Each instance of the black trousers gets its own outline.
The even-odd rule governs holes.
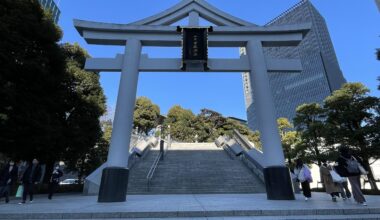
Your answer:
[[[0,186],[0,198],[5,197],[5,201],[8,203],[9,202],[10,186],[11,185],[6,185],[4,186]]]
[[[339,195],[339,192],[335,192],[330,194],[332,198],[337,197],[339,197],[340,193]]]
[[[24,189],[23,194],[23,202],[25,202],[28,194],[30,195],[30,201],[34,200],[33,199],[34,189],[34,184],[32,183],[24,183],[23,185]]]
[[[49,195],[48,193],[48,197],[50,200],[58,187],[58,183],[49,183],[48,191]]]
[[[311,198],[311,194],[310,183],[307,181],[303,181],[305,182],[301,182],[302,189],[303,193],[304,196],[308,198]]]

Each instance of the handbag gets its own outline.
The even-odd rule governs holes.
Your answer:
[[[313,180],[310,169],[305,165],[304,164],[303,170],[305,171],[303,171],[306,182],[307,180],[309,183],[313,182]]]
[[[360,171],[361,175],[367,175],[368,173],[363,166],[359,163],[355,157],[352,158],[357,162],[359,171]]]
[[[301,168],[299,172],[297,177],[298,179],[301,183],[305,181],[306,180],[305,177],[304,172],[304,168]]]
[[[21,198],[23,194],[24,189],[23,185],[20,185],[17,190],[15,197],[17,198]]]
[[[345,181],[344,180],[335,170],[330,170],[330,174],[333,180],[333,182],[337,183],[341,183]]]

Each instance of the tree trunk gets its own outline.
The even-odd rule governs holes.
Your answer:
[[[363,158],[363,162],[364,168],[368,171],[367,178],[368,176],[368,180],[372,190],[379,191],[379,190],[376,183],[373,173],[373,172],[370,166],[369,159],[365,158]]]

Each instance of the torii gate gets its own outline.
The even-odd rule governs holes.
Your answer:
[[[125,45],[125,54],[119,54],[114,58],[90,58],[86,60],[85,69],[95,71],[112,71],[121,73],[117,102],[112,135],[107,161],[108,167],[103,170],[98,202],[121,202],[126,200],[128,177],[128,147],[130,143],[139,72],[181,72],[181,59],[153,59],[141,53],[142,46],[166,46],[180,47],[182,38],[176,27],[169,25],[189,16],[189,27],[199,27],[199,21],[201,17],[216,25],[209,35],[208,46],[213,47],[245,47],[248,55],[241,55],[240,59],[208,59],[209,72],[249,72],[250,74],[258,119],[265,162],[264,174],[268,200],[294,200],[294,194],[288,168],[286,168],[281,142],[277,126],[275,109],[267,72],[300,72],[302,69],[300,59],[273,59],[264,55],[263,47],[296,46],[300,43],[311,27],[311,23],[292,25],[262,27],[240,19],[221,11],[202,0],[184,0],[176,5],[158,14],[139,21],[127,24],[115,24],[74,20],[74,24],[79,33],[89,44],[108,45]],[[196,65],[191,71],[201,72],[205,70]]]

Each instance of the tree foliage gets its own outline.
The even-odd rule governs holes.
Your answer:
[[[319,104],[315,103],[309,104],[304,104],[300,106],[296,109],[296,115],[294,119],[294,123],[297,130],[300,134],[301,141],[297,147],[298,155],[302,157],[308,161],[314,162],[320,166],[322,164],[321,161],[323,159],[323,148],[320,147],[323,145],[324,119],[324,110]]]
[[[317,103],[305,104],[298,107],[294,121],[297,129],[300,134],[301,141],[296,147],[298,152],[298,156],[303,158],[308,161],[314,162],[320,165],[322,159],[326,159],[335,160],[338,156],[338,149],[341,145],[350,147],[355,155],[359,156],[363,160],[365,167],[369,172],[368,176],[371,185],[373,189],[377,189],[372,171],[370,168],[370,161],[380,159],[380,125],[379,127],[380,112],[379,108],[380,103],[379,98],[375,97],[369,96],[369,91],[365,86],[360,83],[347,83],[340,89],[335,91],[325,99],[323,108]]]
[[[220,136],[225,135],[231,136],[233,132],[233,129],[237,129],[241,134],[247,136],[250,141],[254,143],[256,147],[260,148],[261,146],[259,135],[259,133],[251,131],[247,126],[237,121],[224,117],[219,113],[215,111],[208,109],[202,109],[199,115],[194,115],[191,110],[186,110],[181,107],[177,105],[171,108],[165,121],[165,126],[170,125],[170,131],[172,138],[179,141],[190,142],[198,141],[199,142],[212,142]]]
[[[44,11],[37,0],[1,0],[0,5],[0,64],[2,68],[0,75],[0,151],[9,157],[29,160],[33,158],[37,158],[48,166],[48,171],[56,160],[66,160],[69,166],[76,167],[78,159],[83,160],[85,156],[98,141],[101,136],[99,117],[104,113],[105,105],[105,98],[99,83],[99,74],[82,70],[88,54],[76,44],[72,45],[68,44],[60,45],[58,43],[62,34],[60,29]]]
[[[368,95],[369,91],[365,86],[360,83],[349,83],[344,85],[341,89],[336,91],[330,96],[325,99],[325,108],[327,112],[326,126],[328,135],[325,135],[326,142],[332,145],[339,142],[341,145],[348,146],[353,150],[355,154],[362,158],[366,168],[370,171],[369,178],[373,180],[373,174],[370,168],[370,159],[374,159],[376,160],[380,158],[380,147],[379,143],[380,135],[380,131],[378,126],[379,112],[379,99]],[[376,186],[376,184],[372,184],[371,185]]]
[[[64,44],[61,46],[65,57],[67,78],[66,85],[67,90],[66,99],[65,125],[66,145],[64,151],[63,159],[73,166],[79,166],[76,164],[79,156],[80,161],[86,161],[86,155],[91,151],[102,136],[102,132],[99,119],[105,112],[105,97],[99,82],[99,74],[95,72],[85,71],[84,68],[85,61],[89,56],[86,51],[77,44]]]
[[[288,164],[291,164],[293,157],[294,159],[297,155],[296,147],[300,140],[299,136],[297,131],[293,131],[294,127],[287,118],[278,118],[277,121],[279,131],[281,139],[283,149],[285,157],[287,160]]]
[[[174,105],[169,111],[164,123],[166,128],[170,125],[170,134],[173,139],[178,141],[189,142],[194,142],[196,138],[195,125],[196,117],[192,112],[191,110],[187,110],[178,105]]]
[[[58,156],[64,140],[62,120],[66,117],[63,108],[64,81],[66,76],[64,58],[58,43],[61,37],[61,30],[44,13],[37,0],[1,0],[0,5],[0,64],[1,68],[0,77],[0,151],[13,158],[15,157],[29,159],[37,157],[43,160]]]
[[[152,103],[152,101],[146,97],[139,97],[136,101],[136,103],[134,111],[134,127],[138,127],[139,131],[141,131],[147,134],[154,128],[157,126],[157,122],[160,115],[160,110],[158,106]]]

